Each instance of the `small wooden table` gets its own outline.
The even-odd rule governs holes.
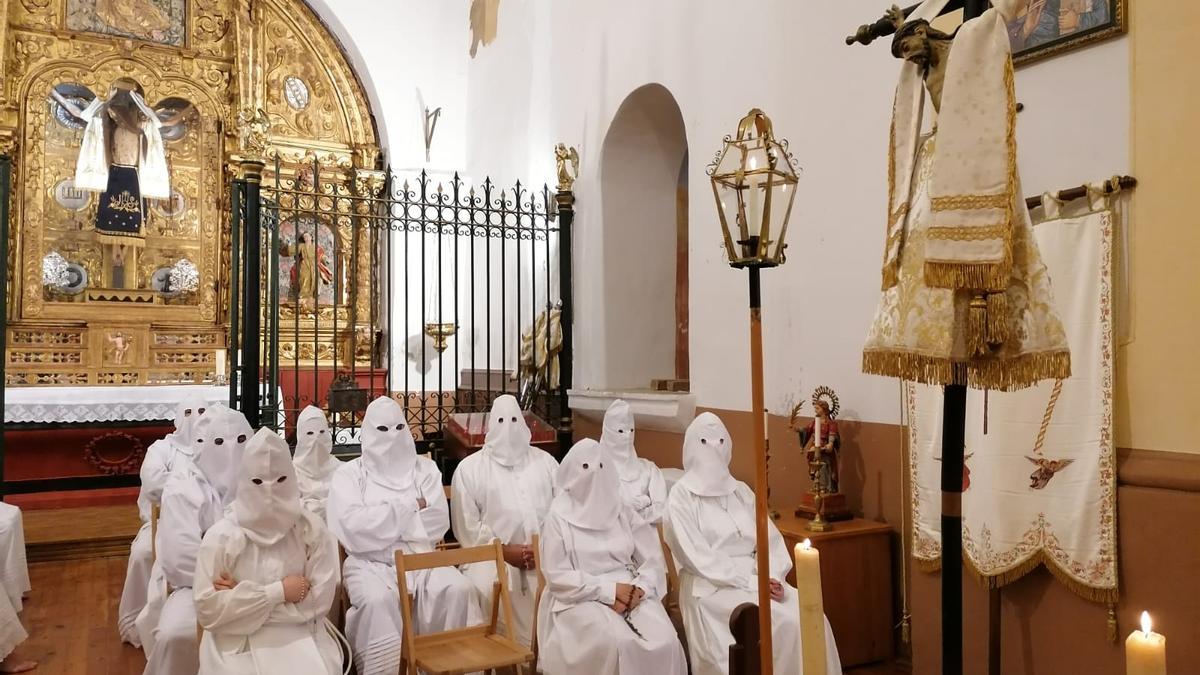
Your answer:
[[[847,668],[890,659],[894,653],[891,541],[893,531],[890,525],[859,519],[837,522],[831,532],[816,533],[806,530],[808,520],[784,514],[776,523],[786,542],[790,554],[796,544],[807,538],[820,553],[824,609],[832,628],[843,666]],[[793,571],[787,581],[795,584]]]

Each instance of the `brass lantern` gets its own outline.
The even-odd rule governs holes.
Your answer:
[[[798,181],[796,160],[789,154],[787,140],[775,140],[770,119],[759,109],[754,108],[740,121],[736,136],[726,136],[722,148],[708,168],[730,265],[734,267],[774,267],[785,262],[785,237]]]

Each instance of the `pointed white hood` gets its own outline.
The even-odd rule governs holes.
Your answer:
[[[586,529],[604,530],[616,523],[621,509],[620,479],[613,461],[597,441],[590,439],[583,439],[575,444],[567,454],[556,471],[555,488],[558,493],[551,505],[551,511],[559,515],[572,524]]]
[[[207,413],[208,405],[204,399],[194,397],[184,401],[177,406],[174,422],[175,430],[168,438],[179,451],[189,456],[193,454],[193,441],[196,423]]]
[[[333,439],[324,411],[315,406],[308,406],[299,414],[296,424],[296,448],[293,462],[302,494],[307,494],[323,491],[341,462],[331,455]]]
[[[404,411],[396,401],[389,397],[379,397],[367,407],[362,424],[362,461],[368,479],[384,487],[395,490],[405,490],[414,484],[414,471],[417,457],[415,443],[405,419]]]
[[[238,474],[244,450],[252,434],[252,430],[241,413],[220,405],[215,405],[207,410],[195,425],[193,443],[193,462],[220,497],[223,505],[230,505],[236,496]]]
[[[706,412],[697,417],[689,426],[685,435],[683,454],[684,473],[679,482],[689,491],[701,496],[723,496],[731,494],[737,488],[737,482],[730,473],[728,468],[732,454],[732,441],[724,424],[715,414]]]
[[[495,461],[505,466],[514,467],[525,461],[529,455],[532,433],[525,421],[524,414],[515,398],[510,395],[502,395],[495,400],[489,414],[488,424],[483,451]]]
[[[633,481],[639,477],[639,463],[634,444],[634,419],[629,404],[623,400],[617,399],[609,406],[604,417],[600,444],[612,459],[615,464],[622,481]]]
[[[234,519],[243,530],[248,539],[261,546],[270,546],[276,543],[295,527],[300,518],[302,507],[299,490],[287,443],[276,433],[264,428],[259,430],[249,442],[241,462],[237,487],[237,497],[233,505]]]

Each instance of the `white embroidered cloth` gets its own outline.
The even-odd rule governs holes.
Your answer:
[[[63,423],[174,420],[176,406],[185,400],[200,398],[211,403],[229,403],[229,387],[206,385],[156,385],[150,386],[27,387],[17,388],[10,387],[5,390],[4,423]]]
[[[1072,356],[1073,376],[1064,381],[1039,450],[1038,437],[1056,383],[1049,381],[1019,392],[989,394],[988,435],[983,434],[984,393],[976,390],[968,391],[963,506],[963,554],[969,569],[1000,587],[1043,563],[1075,592],[1097,601],[1115,600],[1117,587],[1115,450],[1112,437],[1114,358],[1111,270],[1114,218],[1109,210],[1048,221],[1035,228],[1035,236],[1054,281],[1056,305],[1066,330]],[[942,398],[940,388],[911,384],[907,387],[913,520],[913,555],[919,564],[940,564],[940,477]]]

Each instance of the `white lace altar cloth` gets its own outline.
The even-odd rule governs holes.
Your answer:
[[[229,387],[209,385],[128,385],[124,386],[50,387],[9,387],[5,389],[4,423],[82,423],[147,421],[173,421],[177,405],[188,398],[199,397],[211,404],[229,402]]]

